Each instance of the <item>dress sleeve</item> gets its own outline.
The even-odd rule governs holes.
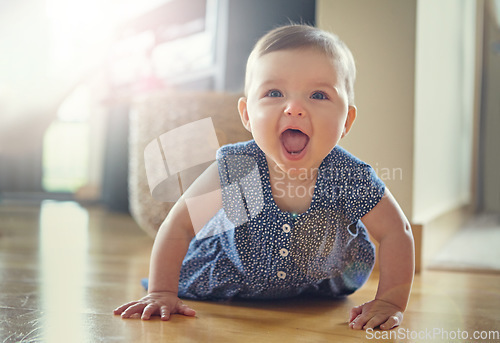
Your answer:
[[[371,210],[381,199],[385,191],[385,184],[376,174],[373,168],[344,150],[337,158],[335,184],[333,191],[333,196],[337,198],[339,205],[346,216],[352,222],[356,222]]]

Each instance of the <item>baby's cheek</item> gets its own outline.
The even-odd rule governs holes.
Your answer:
[[[321,146],[325,148],[328,152],[336,146],[339,141],[341,137],[342,133],[339,129],[329,129],[331,130],[326,130],[319,135],[319,141],[321,142]]]

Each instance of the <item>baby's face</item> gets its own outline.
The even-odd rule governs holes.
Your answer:
[[[243,123],[252,134],[257,144],[266,154],[270,168],[276,166],[289,174],[302,173],[319,167],[322,161],[349,129],[356,115],[356,109],[349,106],[343,78],[338,75],[335,63],[323,53],[315,49],[294,49],[272,52],[264,55],[256,60],[252,72],[247,97],[240,99],[239,108]]]

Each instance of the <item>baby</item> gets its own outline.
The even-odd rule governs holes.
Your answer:
[[[349,327],[356,329],[380,328],[384,330],[400,325],[408,301],[414,273],[414,247],[410,226],[399,206],[372,168],[336,145],[350,130],[356,117],[353,86],[355,77],[355,64],[350,51],[336,36],[316,28],[304,25],[288,25],[273,30],[260,39],[248,59],[246,75],[245,94],[237,104],[243,125],[254,136],[252,141],[225,146],[218,150],[216,160],[192,185],[174,206],[159,229],[152,251],[148,292],[142,299],[125,304],[113,311],[125,318],[141,313],[143,320],[159,314],[164,321],[175,313],[193,317],[196,313],[178,298],[207,299],[248,298],[271,299],[307,294],[337,298],[350,294],[362,286],[371,273],[375,258],[374,247],[368,237],[367,230],[379,243],[380,279],[375,299],[351,309]],[[199,211],[193,211],[192,199],[209,199],[200,202]]]

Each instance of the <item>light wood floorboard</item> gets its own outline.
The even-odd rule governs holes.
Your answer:
[[[191,318],[174,315],[168,323],[158,320],[144,321],[137,319],[124,320],[112,314],[113,309],[124,302],[142,297],[145,293],[140,284],[140,279],[147,276],[149,257],[152,240],[140,230],[129,215],[110,213],[98,207],[82,207],[74,203],[45,201],[41,204],[0,203],[0,342],[286,342],[358,342],[363,341],[396,342],[498,342],[500,327],[500,274],[424,271],[416,277],[410,303],[402,326],[392,331],[393,337],[382,339],[383,332],[369,333],[349,329],[347,324],[348,312],[351,307],[372,299],[377,286],[377,275],[373,275],[362,289],[345,299],[338,301],[302,298],[276,301],[186,302],[197,310],[197,317]],[[490,339],[472,339],[474,331],[485,330]]]

